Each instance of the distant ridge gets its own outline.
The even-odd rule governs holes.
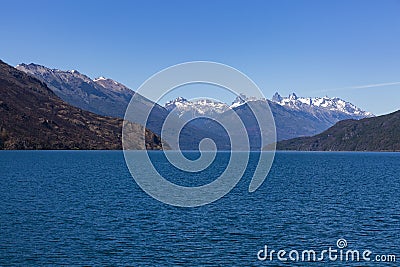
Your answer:
[[[138,94],[134,104],[138,111],[154,107],[145,127],[160,136],[162,125],[167,116],[172,115],[179,120],[189,120],[199,116],[205,116],[217,119],[226,116],[232,108],[243,120],[252,144],[252,149],[262,149],[259,145],[260,135],[257,131],[258,126],[246,104],[252,102],[262,114],[270,108],[275,120],[278,141],[303,136],[310,136],[320,133],[332,126],[339,121],[349,119],[360,119],[374,115],[362,110],[353,104],[339,98],[319,97],[298,97],[294,92],[285,98],[277,93],[270,99],[259,99],[241,94],[230,104],[215,101],[208,99],[188,100],[183,97],[179,97],[166,103],[164,107],[152,102],[144,97]],[[101,115],[123,118],[127,107],[135,92],[122,84],[109,78],[101,77],[93,79],[75,70],[63,71],[65,70],[52,69],[36,64],[18,64],[16,68],[36,77],[46,83],[52,91],[69,104]],[[200,140],[206,137],[213,139],[216,143],[218,148],[226,150],[230,147],[229,140],[222,128],[206,119],[195,119],[186,125],[179,139],[181,150],[197,150]],[[261,133],[264,137],[267,133]]]
[[[275,93],[273,97],[272,96],[272,101],[281,105],[287,107],[300,110],[303,109],[322,109],[328,112],[337,113],[341,113],[346,114],[350,116],[354,119],[358,119],[368,117],[373,117],[374,114],[360,109],[360,108],[349,102],[337,97],[332,98],[327,96],[323,97],[298,97],[294,92],[287,97],[283,97],[278,94],[280,93]]]
[[[87,76],[75,70],[70,70],[66,71],[57,69],[51,69],[44,66],[32,63],[28,64],[23,63],[16,66],[16,68],[45,82],[52,91],[63,100],[70,104],[79,108],[93,112],[97,114],[121,118],[123,118],[125,113],[126,108],[135,92],[122,84],[110,79],[102,77],[93,80]],[[142,105],[153,105],[153,103],[143,97],[140,99]],[[163,108],[159,106],[159,108],[163,113]]]
[[[327,130],[317,135],[310,137],[303,137],[277,142],[277,150],[320,151],[400,151],[400,110],[391,114],[359,120],[345,120],[339,122]]]
[[[120,83],[111,79],[103,77],[92,79],[85,75],[75,70],[66,70],[53,69],[33,63],[27,64],[22,63],[16,66],[16,68],[46,83],[53,92],[63,100],[73,106],[101,115],[120,118],[124,118],[126,109],[132,97],[136,94],[135,101],[132,105],[135,105],[136,109],[144,112],[151,109],[150,115],[144,126],[154,133],[160,136],[163,123],[169,113],[166,109],[144,97]],[[181,147],[186,150],[197,149],[199,141],[204,137],[210,137],[209,133],[195,127],[188,125],[183,132],[180,139]],[[211,135],[216,139],[220,140],[219,143],[228,143],[219,136]]]
[[[169,112],[173,112],[179,116],[186,119],[195,116],[206,115],[215,118],[217,118],[230,109],[234,110],[245,120],[252,117],[246,107],[246,103],[252,102],[256,106],[263,112],[268,112],[267,106],[269,105],[275,120],[278,140],[283,140],[301,136],[311,136],[319,133],[327,129],[340,120],[353,119],[360,119],[374,116],[372,113],[362,110],[351,103],[336,97],[335,98],[323,97],[322,98],[316,97],[312,98],[298,97],[295,93],[291,94],[287,97],[283,97],[276,93],[271,100],[265,99],[258,99],[241,94],[233,101],[231,105],[207,99],[201,99],[190,101],[182,97],[180,97],[166,103],[165,107]],[[252,129],[257,128],[253,119],[253,123],[247,120],[247,128]],[[204,125],[197,125],[201,128],[208,128]]]
[[[63,101],[48,88],[45,83],[10,66],[0,60],[0,149],[122,149],[121,141],[122,119],[101,116],[72,106]],[[143,137],[143,126],[131,123],[130,126],[137,137],[129,144],[131,149],[162,149],[161,138],[146,129],[146,137]]]

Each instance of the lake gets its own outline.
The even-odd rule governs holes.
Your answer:
[[[270,173],[260,188],[252,194],[248,192],[252,166],[232,191],[221,199],[208,205],[195,208],[185,208],[169,206],[154,199],[141,190],[129,173],[121,151],[0,151],[1,178],[0,183],[0,265],[40,266],[51,265],[198,266],[287,266],[295,263],[280,261],[275,253],[273,260],[259,260],[260,250],[285,250],[288,254],[292,250],[311,250],[320,251],[331,247],[337,249],[337,239],[347,240],[347,249],[372,251],[370,262],[334,262],[325,260],[332,265],[376,266],[395,266],[395,263],[376,262],[375,255],[395,255],[400,262],[400,153],[281,152],[277,153]],[[170,176],[172,182],[196,185],[209,182],[225,168],[227,154],[219,152],[211,169],[203,173],[190,175],[170,167],[160,152],[153,152],[152,157],[160,171]],[[309,266],[308,262],[297,262],[294,266]],[[257,159],[257,152],[251,155]]]

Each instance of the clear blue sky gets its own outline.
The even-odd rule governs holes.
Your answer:
[[[0,58],[12,65],[32,62],[59,69],[77,69],[93,78],[102,75],[117,80],[135,89],[151,75],[170,65],[193,60],[209,60],[228,64],[244,72],[260,86],[266,96],[271,97],[276,90],[285,96],[293,91],[302,96],[338,96],[376,114],[382,114],[400,109],[400,84],[375,87],[355,88],[350,87],[374,84],[400,82],[400,1],[395,0],[357,1],[348,0],[314,1],[181,1],[1,1],[2,22],[0,26],[1,39],[0,46]]]

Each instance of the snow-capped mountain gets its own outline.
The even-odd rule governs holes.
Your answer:
[[[31,63],[32,64],[19,64],[16,68],[41,80],[60,98],[72,105],[97,114],[115,117],[124,118],[126,109],[132,98],[135,92],[119,82],[103,77],[93,79],[75,70],[66,71],[62,70],[48,68],[40,65]],[[139,111],[142,110],[143,115],[149,108],[153,108],[147,120],[146,128],[160,136],[162,125],[169,113],[166,109],[144,97],[138,94],[133,104]],[[208,132],[202,131],[202,129],[195,129],[191,126],[187,126],[180,139],[180,144],[183,149],[196,149],[198,142],[202,137],[207,136]],[[222,137],[217,137],[220,141]]]
[[[335,112],[341,112],[353,116],[365,117],[369,117],[374,116],[372,113],[362,110],[353,104],[351,103],[336,97],[332,98],[326,97],[298,97],[294,92],[287,97],[283,97],[278,94],[280,93],[274,93],[276,94],[272,97],[272,101],[286,107],[301,110],[313,108],[319,108]]]
[[[225,113],[228,109],[232,109],[241,105],[249,101],[255,101],[259,100],[253,97],[248,97],[244,94],[240,94],[232,103],[231,105],[222,102],[207,98],[200,98],[192,100],[188,100],[182,97],[179,97],[166,103],[164,106],[169,112],[173,111],[181,117],[189,116],[190,117],[205,116],[210,117],[214,117],[219,114]]]
[[[249,97],[244,94],[239,94],[239,96],[237,96],[230,106],[232,109],[246,103],[247,102],[251,101],[255,101],[259,100],[262,101],[266,101],[266,98],[258,99],[255,97]]]
[[[139,97],[135,105],[144,110],[154,105],[154,109],[151,114],[146,126],[155,133],[160,134],[163,123],[168,114],[172,112],[180,118],[185,120],[201,116],[215,118],[232,115],[229,111],[234,110],[243,121],[251,139],[254,149],[259,148],[259,134],[256,130],[258,127],[246,103],[253,101],[260,112],[268,112],[268,105],[275,119],[278,140],[289,139],[294,137],[315,135],[334,125],[338,121],[346,119],[358,119],[373,116],[371,113],[364,111],[352,104],[339,98],[317,97],[313,98],[297,97],[294,93],[285,98],[276,93],[272,100],[262,99],[240,95],[229,105],[212,99],[200,99],[188,100],[181,97],[167,103],[162,107],[143,97]],[[65,101],[75,106],[98,114],[123,118],[128,104],[135,92],[117,81],[103,77],[93,79],[75,70],[65,71],[32,64],[19,64],[17,68],[45,82],[52,91]],[[201,137],[209,137],[214,140],[219,140],[222,147],[226,148],[226,137],[223,132],[218,130],[209,120],[195,120],[187,128],[183,134],[182,142],[185,149],[196,149]]]
[[[176,113],[179,117],[190,118],[201,116],[206,116],[213,117],[226,111],[229,107],[227,104],[209,99],[197,99],[189,101],[183,97],[179,97],[166,103],[164,107],[170,112],[172,111]]]
[[[294,92],[287,97],[283,97],[276,92],[270,101],[280,105],[280,106],[295,110],[308,112],[313,114],[317,111],[320,111],[328,113],[343,113],[343,115],[348,115],[356,119],[375,116],[371,113],[363,110],[351,103],[336,97],[335,98],[323,97],[298,97]],[[180,116],[197,116],[206,115],[211,117],[224,112],[230,108],[233,109],[238,107],[250,101],[258,101],[265,102],[269,100],[265,99],[257,99],[253,97],[248,97],[243,94],[239,94],[229,107],[227,104],[209,99],[198,99],[189,101],[183,97],[179,97],[166,103],[165,108],[169,111],[175,110]]]
[[[180,117],[186,119],[194,118],[200,116],[215,118],[225,115],[228,109],[232,109],[238,113],[240,117],[245,120],[249,121],[252,116],[247,108],[246,103],[253,101],[253,104],[257,105],[259,109],[268,112],[268,103],[274,117],[279,140],[302,136],[308,136],[320,133],[333,125],[340,120],[351,119],[359,119],[373,116],[371,112],[364,111],[352,104],[339,98],[318,97],[312,98],[297,97],[294,93],[287,97],[283,97],[276,93],[271,100],[265,99],[259,99],[241,94],[230,105],[220,102],[208,99],[198,99],[190,101],[182,97],[180,97],[165,104],[165,108],[170,112],[174,112]],[[205,121],[200,121],[196,124],[202,128],[207,128],[207,125],[202,125]],[[247,128],[258,128],[251,123],[247,122]]]

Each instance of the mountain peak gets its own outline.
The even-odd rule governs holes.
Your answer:
[[[45,67],[43,66],[38,64],[32,63],[27,64],[25,63],[21,63],[16,66],[16,67],[20,66],[21,67],[29,67],[27,66],[34,67]]]
[[[216,114],[220,114],[229,109],[228,105],[224,103],[216,101],[212,99],[206,98],[201,98],[192,100],[188,100],[182,97],[179,97],[170,101],[165,104],[165,108],[169,111],[173,111],[180,116],[192,116],[196,114],[204,116],[205,115],[211,116],[215,116]]]
[[[71,103],[80,108],[103,115],[106,115],[118,117],[123,117],[126,108],[134,92],[125,86],[114,81],[103,77],[93,80],[89,77],[75,70],[63,70],[53,69],[31,63],[29,64],[19,64],[16,68],[45,82],[54,93],[62,99]],[[118,105],[114,103],[119,103]]]
[[[1,61],[0,66],[0,81],[2,85],[0,92],[1,103],[0,108],[1,133],[0,140],[0,149],[122,149],[121,140],[121,131],[124,120],[101,116],[75,107],[64,102],[51,91],[45,83]],[[143,135],[143,127],[137,124],[130,123],[131,135],[138,138],[130,138],[132,149],[160,149],[162,145],[160,138],[147,130],[145,134],[145,143],[138,141]],[[27,67],[27,65],[20,65],[19,67]]]
[[[248,99],[248,98],[245,94],[241,93],[235,98],[236,99],[232,102],[231,106],[232,108],[235,107],[239,106],[245,103]]]
[[[92,81],[98,85],[102,86],[102,87],[115,92],[126,93],[129,95],[131,95],[133,91],[126,86],[109,78],[103,77],[105,76],[100,76]]]
[[[274,102],[281,102],[283,98],[282,97],[277,91],[273,96],[271,100]]]
[[[293,92],[292,94],[289,94],[289,99],[292,100],[297,100],[298,99],[297,95]]]
[[[178,102],[180,104],[188,103],[189,102],[186,98],[182,97],[178,97],[165,103],[164,107],[168,110],[172,110],[173,109],[177,106]]]
[[[92,80],[95,82],[105,80],[106,80],[108,79],[103,76],[101,76]]]
[[[81,79],[88,83],[92,82],[92,80],[87,76],[74,69],[66,71],[57,69],[52,69],[38,64],[32,63],[27,64],[21,63],[16,66],[16,69],[20,70],[24,72],[32,75],[37,77],[38,76],[51,76],[55,79],[59,78],[66,79]],[[47,80],[42,77],[39,77],[43,80]]]
[[[318,110],[322,109],[331,112],[339,112],[344,113],[348,115],[353,115],[360,118],[366,117],[370,117],[375,116],[371,113],[363,110],[351,103],[336,97],[331,98],[327,96],[321,97],[298,97],[294,92],[287,97],[282,97],[277,93],[273,96],[272,101],[282,106],[288,107],[293,109],[302,110],[307,109]]]
[[[180,103],[188,102],[188,100],[186,98],[182,97],[178,97],[173,101],[176,102],[182,102]]]

